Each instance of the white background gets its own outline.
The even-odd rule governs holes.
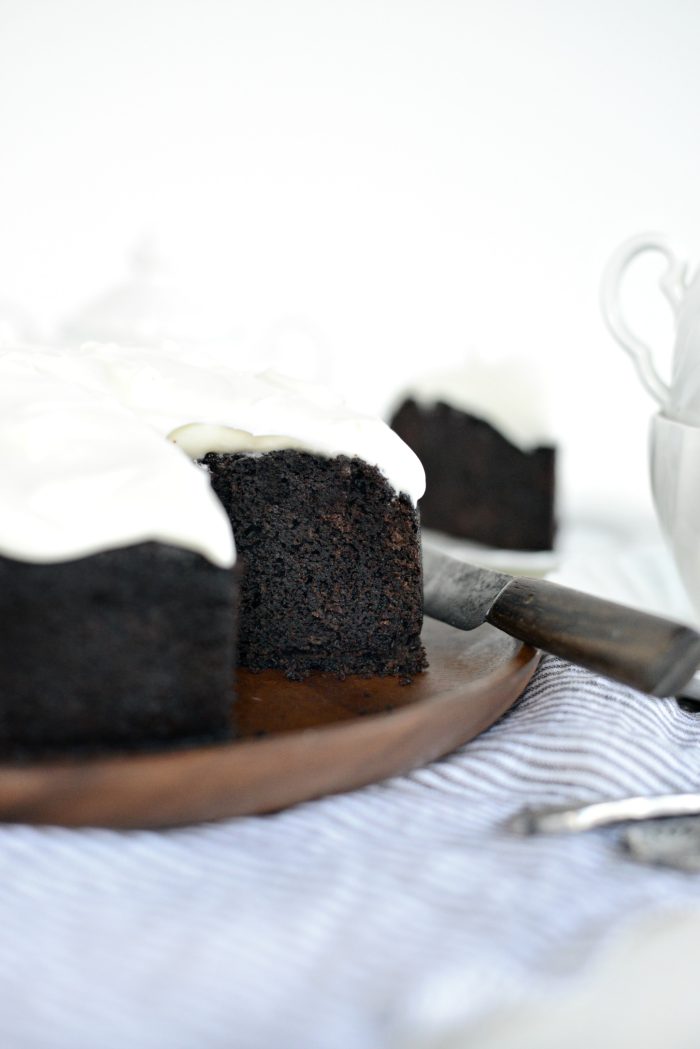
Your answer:
[[[127,253],[145,230],[154,233],[177,278],[240,344],[256,347],[280,322],[298,321],[322,341],[334,383],[365,407],[380,410],[406,379],[422,369],[460,361],[473,351],[496,358],[519,356],[542,371],[562,449],[564,501],[573,512],[647,511],[646,428],[654,406],[602,324],[597,301],[600,272],[611,250],[628,235],[652,227],[670,232],[700,262],[700,5],[682,0],[595,0],[587,2],[487,0],[325,0],[0,0],[0,297],[20,303],[45,333],[125,274]],[[642,263],[632,285],[632,314],[657,342],[661,369],[668,364],[672,328],[654,284],[661,263]]]

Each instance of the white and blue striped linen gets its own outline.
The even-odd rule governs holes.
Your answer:
[[[164,832],[118,832],[13,826],[0,827],[0,1045],[12,1049],[374,1049],[429,1040],[455,1025],[481,1021],[497,1010],[550,993],[581,968],[611,933],[642,912],[700,901],[700,877],[637,865],[621,851],[615,830],[578,837],[517,838],[505,829],[505,820],[522,807],[700,787],[700,719],[681,710],[673,700],[653,700],[546,656],[521,702],[494,727],[458,752],[410,775],[268,816]]]

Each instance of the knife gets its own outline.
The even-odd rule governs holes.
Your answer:
[[[424,610],[427,616],[467,631],[487,622],[511,636],[587,669],[652,695],[670,696],[682,689],[700,665],[700,634],[685,625],[639,611],[537,578],[516,577],[469,564],[447,556],[424,543],[423,548],[424,591]]]

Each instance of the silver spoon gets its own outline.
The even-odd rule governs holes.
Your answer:
[[[591,803],[535,809],[527,808],[515,815],[507,824],[510,830],[521,835],[571,833],[576,833],[627,822],[634,822],[671,817],[700,815],[700,792],[649,796],[637,796]]]

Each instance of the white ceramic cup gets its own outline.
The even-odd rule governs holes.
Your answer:
[[[641,382],[667,415],[700,425],[700,272],[690,279],[688,263],[681,259],[666,236],[647,232],[627,240],[613,253],[605,268],[601,283],[601,307],[604,319],[612,335],[633,360]],[[628,325],[621,306],[621,287],[628,268],[636,257],[645,253],[659,253],[666,259],[666,268],[659,281],[659,287],[673,311],[676,333],[672,359],[672,373],[670,385],[666,384],[657,373],[649,346]]]
[[[664,235],[647,233],[631,238],[617,249],[606,266],[601,285],[602,312],[611,333],[633,360],[643,385],[662,409],[652,420],[650,435],[650,466],[652,490],[657,514],[686,590],[696,611],[700,617],[700,272],[690,277],[688,264],[683,262]],[[660,252],[668,263],[660,282],[661,289],[673,310],[676,326],[671,382],[668,386],[659,376],[654,366],[650,349],[627,325],[620,305],[620,289],[626,270],[635,257],[646,251]]]
[[[659,413],[652,419],[650,435],[650,464],[652,491],[658,517],[686,590],[696,612],[700,617],[700,427],[680,421]]]

